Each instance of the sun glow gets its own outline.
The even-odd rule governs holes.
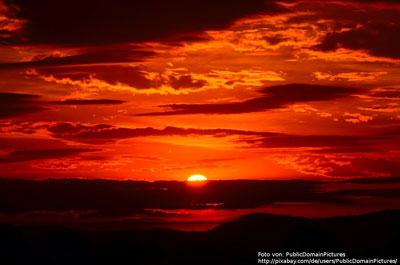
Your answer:
[[[186,180],[191,182],[194,181],[205,181],[208,179],[202,175],[193,175],[191,176]]]

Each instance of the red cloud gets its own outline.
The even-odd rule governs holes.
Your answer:
[[[22,162],[26,161],[39,160],[66,157],[78,155],[82,153],[87,152],[98,151],[94,149],[82,149],[64,148],[62,149],[48,149],[26,150],[20,150],[14,151],[6,155],[0,156],[0,163]]]

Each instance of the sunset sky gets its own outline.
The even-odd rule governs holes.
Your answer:
[[[52,1],[0,0],[0,178],[38,180],[68,178],[126,180],[186,180],[190,175],[201,174],[212,180],[278,180],[301,179],[310,181],[344,183],[353,178],[372,178],[381,184],[374,184],[373,189],[400,189],[399,182],[391,186],[380,179],[398,177],[400,172],[400,3],[396,1],[274,1],[270,0],[240,1],[174,1],[70,0]],[[362,189],[355,184],[330,184],[323,189]],[[379,205],[396,204],[400,199],[393,194]],[[369,200],[377,195],[357,194]]]

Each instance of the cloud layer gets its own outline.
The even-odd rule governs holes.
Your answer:
[[[150,209],[159,210],[189,209],[188,210],[215,208],[220,209],[249,209],[278,203],[319,203],[328,205],[332,204],[343,205],[353,203],[350,196],[374,196],[378,198],[399,197],[398,188],[373,190],[369,188],[368,184],[353,184],[352,188],[331,190],[330,187],[340,187],[340,184],[349,185],[343,182],[334,182],[327,184],[320,182],[296,180],[255,181],[247,180],[217,181],[210,181],[202,188],[194,189],[183,182],[167,181],[148,182],[142,181],[117,181],[103,180],[53,179],[41,181],[15,180],[0,179],[0,213],[10,214],[30,212],[63,212],[68,211],[85,212],[93,217],[111,217],[115,216],[126,217],[148,213]],[[393,185],[398,184],[400,179],[392,179]],[[21,195],[30,200],[20,200]]]
[[[38,100],[40,97],[36,95],[25,94],[9,93],[0,93],[0,119],[10,118],[39,111],[45,109]]]
[[[331,100],[347,96],[354,94],[361,90],[354,88],[329,86],[308,84],[288,84],[282,85],[272,86],[265,88],[260,91],[264,96],[247,100],[241,102],[217,104],[172,104],[160,106],[173,110],[168,111],[138,114],[137,116],[154,116],[173,115],[196,114],[235,114],[257,112],[284,107],[284,106],[298,102],[306,102]]]
[[[185,34],[211,29],[218,29],[226,26],[235,19],[249,15],[260,13],[266,13],[273,14],[285,12],[285,8],[271,1],[234,2],[228,1],[203,1],[199,2],[173,1],[158,1],[146,2],[142,1],[128,2],[119,0],[115,1],[104,0],[100,1],[60,1],[56,2],[45,0],[33,3],[25,1],[15,0],[13,1],[5,1],[10,7],[17,6],[14,10],[14,16],[27,22],[21,30],[21,35],[31,43],[67,45],[93,45],[150,41],[166,39],[172,35]]]

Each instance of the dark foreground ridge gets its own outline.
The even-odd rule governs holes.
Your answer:
[[[0,224],[0,256],[1,264],[186,264],[258,264],[258,252],[344,252],[348,258],[398,258],[400,254],[400,210],[392,210],[363,215],[320,219],[310,219],[257,213],[248,215],[229,223],[224,224],[212,230],[204,232],[186,232],[164,229],[160,229],[125,231],[86,231],[69,229],[61,227],[18,227],[8,224]]]

